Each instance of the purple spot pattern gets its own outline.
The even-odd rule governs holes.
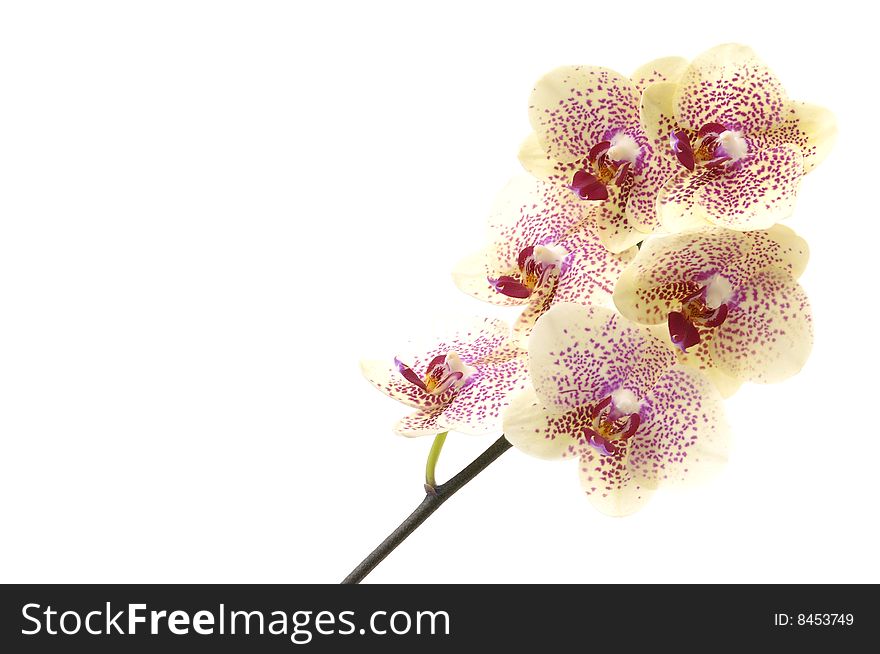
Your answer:
[[[801,286],[784,271],[768,267],[754,275],[741,290],[736,311],[731,313],[709,346],[711,357],[715,365],[732,377],[760,383],[770,383],[780,381],[798,372],[807,360],[812,344],[812,316],[809,301]]]
[[[568,301],[586,304],[604,302],[609,298],[622,271],[635,254],[634,250],[618,254],[611,253],[603,246],[595,225],[585,217],[586,205],[566,189],[540,180],[527,180],[532,191],[524,198],[517,196],[521,204],[501,202],[489,220],[490,245],[485,251],[485,286],[466,288],[467,292],[482,300],[501,305],[525,305],[525,309],[513,327],[516,334],[527,335],[537,319],[555,302]],[[519,299],[500,294],[487,280],[519,273],[517,260],[523,249],[536,245],[559,247],[567,253],[558,275],[551,275],[527,298]]]
[[[829,140],[834,129],[833,118],[829,112],[813,107],[814,117],[805,119],[801,109],[809,105],[789,101],[779,81],[748,47],[727,45],[712,49],[691,62],[675,90],[674,98],[659,107],[658,115],[642,112],[642,127],[659,157],[672,164],[671,177],[659,188],[656,205],[661,219],[673,228],[679,221],[706,220],[714,224],[740,230],[762,229],[788,217],[793,210],[801,176],[821,158],[815,138]],[[720,123],[728,129],[740,132],[748,146],[748,153],[744,158],[716,168],[698,167],[692,172],[675,165],[675,156],[668,143],[669,135],[680,130],[693,132],[710,123]],[[656,84],[647,87],[645,96],[661,97],[669,85]],[[814,124],[816,114],[821,115],[824,123]]]
[[[737,45],[724,45],[712,49],[694,59],[683,75],[676,94],[676,112],[679,124],[683,127],[696,130],[709,123],[721,123],[729,129],[751,134],[770,130],[782,122],[788,100],[783,86],[773,73],[759,60],[751,49]]]
[[[394,430],[401,435],[414,436],[450,430],[479,434],[500,431],[500,412],[507,406],[509,395],[524,388],[528,379],[527,353],[512,342],[507,325],[500,320],[484,319],[473,326],[447,337],[436,339],[434,345],[417,354],[399,355],[400,359],[420,375],[435,357],[455,352],[465,364],[475,369],[462,387],[454,387],[438,395],[427,393],[401,376],[390,356],[387,365],[370,362],[362,368],[367,379],[381,392],[419,411],[398,423]]]
[[[548,314],[547,324],[539,324],[536,329],[555,331],[555,339],[546,333],[532,342],[533,378],[538,396],[531,409],[539,417],[533,438],[552,440],[563,439],[567,446],[560,448],[562,458],[577,458],[583,488],[593,503],[607,513],[620,512],[619,494],[626,492],[629,505],[640,505],[661,484],[682,481],[706,463],[723,461],[726,431],[721,398],[710,382],[700,373],[675,364],[674,356],[647,331],[606,310],[591,307],[583,308],[580,321],[553,320],[553,314]],[[640,402],[638,411],[642,422],[630,440],[613,442],[617,451],[611,454],[601,453],[587,442],[583,431],[591,425],[591,409],[603,398],[619,388],[630,390]],[[548,351],[535,351],[536,343],[554,343]]]
[[[682,299],[716,275],[721,275],[731,286],[728,317],[720,326],[709,328],[697,326],[702,341],[686,353],[678,353],[679,360],[700,369],[718,368],[730,376],[743,380],[770,381],[780,369],[780,361],[787,357],[792,357],[792,374],[803,364],[792,354],[805,352],[802,345],[812,339],[809,304],[796,279],[805,266],[808,255],[806,243],[785,226],[776,226],[769,231],[739,232],[717,228],[710,228],[653,239],[639,253],[619,280],[614,297],[617,308],[624,316],[639,323],[651,325],[665,323],[670,312],[680,310]]]
[[[783,115],[783,122],[769,131],[754,135],[756,146],[762,149],[791,144],[796,145],[800,150],[804,158],[804,168],[806,173],[819,163],[822,154],[817,144],[817,139],[830,142],[836,129],[834,117],[828,110],[801,102],[790,101]],[[810,111],[814,116],[805,117],[805,111]],[[816,115],[821,122],[817,124]]]
[[[646,329],[607,309],[594,306],[559,305],[539,320],[530,343],[531,377],[537,394],[546,404],[563,408],[575,408],[593,404],[621,388],[631,391],[638,397],[644,397],[660,375],[675,362],[674,355]]]
[[[680,216],[690,215],[697,206],[711,222],[731,229],[748,230],[767,227],[786,218],[793,212],[803,168],[803,157],[799,149],[792,145],[782,145],[765,149],[741,162],[738,167],[726,169],[699,169],[692,173],[686,170],[680,171],[666,183],[657,200],[659,207],[672,206]]]
[[[530,118],[541,143],[550,156],[562,162],[570,162],[586,157],[592,147],[603,140],[609,131],[628,126],[638,125],[637,98],[631,80],[610,69],[587,66],[570,66],[556,69],[540,79],[533,90],[529,105]]]
[[[658,226],[655,202],[658,191],[676,168],[676,164],[661,153],[641,127],[639,101],[641,89],[649,80],[664,81],[663,75],[657,71],[647,77],[632,81],[610,70],[585,67],[574,67],[553,72],[538,82],[530,109],[533,125],[546,152],[546,160],[553,164],[549,180],[567,187],[576,171],[583,167],[580,162],[594,145],[621,131],[633,138],[641,151],[632,177],[622,187],[608,185],[608,200],[592,204],[592,216],[607,247],[611,247],[633,231],[652,233]],[[662,148],[667,148],[667,141],[661,141]]]

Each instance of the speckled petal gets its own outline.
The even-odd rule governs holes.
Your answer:
[[[629,319],[647,325],[665,323],[669,312],[678,308],[682,290],[680,285],[685,282],[705,279],[724,269],[728,262],[740,260],[747,254],[751,246],[750,241],[738,232],[716,228],[715,227],[650,239],[622,274],[615,288],[614,302],[618,310]]]
[[[433,411],[419,411],[404,417],[397,422],[393,429],[395,433],[401,436],[410,437],[432,436],[444,431],[444,428],[438,425],[437,420],[440,415],[439,411],[435,410]]]
[[[540,144],[537,134],[533,132],[524,140],[518,153],[518,157],[523,168],[532,175],[540,179],[564,186],[569,184],[574,174],[581,166],[574,163],[562,163],[549,156]]]
[[[360,364],[362,373],[366,379],[384,394],[408,406],[416,408],[425,408],[436,406],[440,397],[427,394],[402,376],[394,364],[393,356],[386,360],[362,360]]]
[[[724,414],[722,396],[705,375],[681,365],[668,369],[644,400],[642,411],[642,423],[630,444],[627,466],[634,479],[649,488],[698,481],[710,475],[726,462],[729,434]]]
[[[770,131],[757,136],[756,140],[760,147],[765,148],[788,144],[793,144],[799,147],[804,157],[804,173],[808,173],[825,158],[832,148],[837,136],[837,122],[833,113],[827,109],[808,103],[792,101],[787,106],[784,115],[784,123]]]
[[[453,279],[461,290],[480,299],[501,305],[527,304],[528,301],[511,299],[496,291],[488,282],[488,278],[496,279],[502,276],[518,274],[518,258],[524,248],[537,245],[555,246],[568,234],[583,224],[589,213],[590,203],[583,202],[568,189],[526,176],[518,176],[510,181],[498,196],[488,221],[489,244],[482,251],[463,260],[454,270]],[[501,297],[493,299],[493,294]]]
[[[542,148],[549,156],[563,163],[572,162],[587,156],[591,148],[607,138],[609,131],[637,124],[638,100],[634,86],[629,79],[609,69],[586,66],[568,66],[555,69],[540,79],[533,90],[529,101],[529,116]]]
[[[554,306],[539,319],[533,330],[529,344],[532,382],[540,398],[550,407],[573,408],[589,404],[619,389],[629,390],[639,397],[643,397],[662,373],[674,363],[674,355],[644,327],[635,324],[605,308],[563,303]]]
[[[620,517],[633,514],[645,505],[654,492],[652,488],[647,487],[635,478],[627,466],[628,447],[624,446],[616,454],[610,455],[600,454],[591,448],[584,449],[579,462],[579,474],[582,487],[592,505],[606,515]]]
[[[537,320],[551,307],[555,299],[555,294],[558,284],[554,281],[552,286],[545,284],[535,290],[529,299],[528,303],[512,325],[512,335],[515,342],[525,347]]]
[[[629,249],[646,238],[647,234],[639,230],[631,219],[627,218],[626,205],[629,197],[629,193],[621,193],[619,189],[612,187],[609,191],[609,199],[591,207],[591,217],[603,246],[612,253],[620,253]]]
[[[755,275],[742,290],[743,297],[738,299],[736,310],[732,310],[724,324],[719,327],[711,346],[712,359],[725,373],[742,380],[764,383],[781,381],[798,372],[807,360],[812,347],[812,320],[809,302],[803,290],[788,272],[771,267]]]
[[[524,390],[528,381],[528,358],[525,351],[514,347],[508,347],[492,354],[489,360],[484,362],[480,369],[481,376],[478,382],[467,386],[454,396],[438,418],[437,423],[445,430],[477,435],[501,432],[501,414],[509,403],[512,394]]]
[[[669,180],[658,195],[658,210],[663,227],[669,231],[678,231],[679,227],[701,219],[720,226],[743,231],[765,229],[786,218],[793,212],[800,180],[803,173],[803,158],[798,146],[783,145],[766,149],[733,170],[703,170],[685,175],[679,174]]]
[[[709,123],[721,123],[729,129],[742,131],[751,134],[769,130],[781,123],[788,100],[783,87],[776,77],[757,56],[751,48],[737,44],[725,44],[711,49],[694,59],[682,75],[675,96],[676,118],[680,126],[696,130]]]
[[[428,363],[438,356],[454,352],[468,365],[477,364],[510,344],[510,329],[504,321],[486,318],[476,318],[468,324],[439,328],[440,334],[413,342],[403,343],[400,350],[388,356],[387,360],[365,360],[361,362],[361,371],[371,384],[386,395],[411,407],[430,409],[444,405],[449,399],[449,394],[434,395],[425,392],[402,377],[395,364],[395,357],[421,375],[425,374]]]
[[[676,83],[680,79],[689,65],[689,61],[682,57],[670,56],[653,60],[639,67],[633,74],[631,78],[636,90],[637,94],[641,94],[648,86],[655,83],[666,82]]]
[[[771,266],[787,272],[796,279],[806,267],[809,254],[806,242],[785,225],[775,225],[769,230],[742,232],[712,227],[652,239],[646,243],[620,277],[614,291],[614,302],[619,311],[629,319],[648,325],[664,323],[670,311],[678,309],[682,283],[692,282],[701,283],[718,273],[734,288],[746,283],[757,272]]]
[[[560,243],[570,254],[566,261],[566,268],[560,276],[553,300],[555,302],[571,302],[583,304],[605,304],[610,298],[616,283],[625,267],[636,255],[638,249],[634,246],[616,255],[606,249],[591,223],[584,223],[581,227],[565,237]]]
[[[501,306],[514,306],[526,304],[528,300],[505,295],[499,292],[488,282],[489,278],[496,279],[506,273],[500,273],[494,248],[488,248],[468,256],[458,262],[452,272],[453,281],[460,290],[482,301]]]
[[[545,406],[540,400],[532,387],[528,386],[524,391],[515,395],[504,413],[503,420],[503,431],[506,438],[513,446],[530,455],[545,459],[559,459],[572,455],[578,444],[571,434],[571,423],[565,418],[572,412],[558,412]]]

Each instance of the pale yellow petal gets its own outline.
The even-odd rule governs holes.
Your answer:
[[[532,92],[529,103],[529,117],[542,149],[555,160],[566,163],[585,158],[593,146],[605,139],[609,130],[636,125],[638,120],[638,99],[634,86],[629,79],[610,69],[587,66],[564,66],[551,71],[539,80]]]
[[[564,414],[543,404],[530,385],[527,389],[513,397],[503,416],[503,429],[505,437],[513,446],[526,453],[539,458],[548,459],[559,459],[571,454],[576,445],[576,441],[565,427]]]
[[[638,93],[643,92],[650,84],[665,82],[675,83],[679,81],[690,63],[684,57],[669,56],[650,61],[638,68],[631,76],[633,82]]]

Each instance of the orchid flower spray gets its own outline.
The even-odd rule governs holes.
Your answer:
[[[599,65],[559,66],[535,82],[527,104],[531,133],[521,146],[518,159],[529,175],[515,178],[501,191],[489,216],[487,234],[464,251],[451,276],[459,289],[501,311],[511,311],[510,322],[481,317],[379,359],[361,362],[362,373],[373,386],[410,409],[392,428],[399,435],[435,437],[427,457],[424,499],[412,514],[344,580],[356,584],[448,498],[511,448],[539,459],[574,460],[582,494],[602,515],[627,516],[666,499],[658,490],[706,481],[723,466],[737,442],[726,420],[725,400],[744,384],[780,383],[808,365],[814,337],[811,305],[800,280],[810,257],[806,240],[780,221],[792,218],[800,181],[830,154],[837,130],[833,113],[823,107],[789,99],[780,81],[751,48],[725,43],[691,59],[671,55],[651,61],[627,76]],[[497,439],[477,459],[445,483],[436,483],[434,467],[450,432],[478,437],[496,433]]]

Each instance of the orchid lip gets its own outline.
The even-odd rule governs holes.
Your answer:
[[[607,456],[617,454],[624,445],[626,441],[635,435],[641,423],[641,416],[637,408],[637,402],[623,410],[616,406],[612,394],[605,397],[595,404],[586,408],[586,417],[588,424],[582,428],[580,434],[584,444],[588,445],[601,454]]]
[[[579,169],[575,172],[568,187],[583,200],[608,200],[608,186],[612,184],[622,188],[632,176],[640,158],[640,148],[634,139],[622,130],[617,130],[611,137],[592,146],[586,158],[581,160]]]
[[[437,355],[427,365],[424,377],[420,377],[410,366],[404,363],[396,356],[394,360],[395,367],[405,379],[426,393],[432,395],[441,395],[451,390],[455,391],[459,390],[468,383],[476,371],[461,360],[455,352],[450,352],[444,355]]]
[[[721,170],[731,167],[749,154],[749,145],[747,140],[740,132],[728,129],[725,125],[718,123],[707,123],[698,130],[689,134],[687,130],[678,130],[670,133],[670,147],[680,164],[692,172],[699,166],[709,170]]]
[[[729,302],[732,292],[730,281],[719,275],[713,275],[702,284],[681,295],[681,311],[672,311],[666,316],[670,340],[683,354],[691,347],[698,345],[701,341],[700,328],[709,329],[718,327],[726,321],[730,308]],[[684,288],[693,288],[688,284],[684,284]]]
[[[543,285],[551,274],[562,272],[562,266],[566,253],[559,248],[539,244],[525,248],[518,254],[517,261],[518,273],[510,275],[502,275],[496,278],[487,277],[488,284],[501,294],[516,299],[528,299],[536,289]]]

